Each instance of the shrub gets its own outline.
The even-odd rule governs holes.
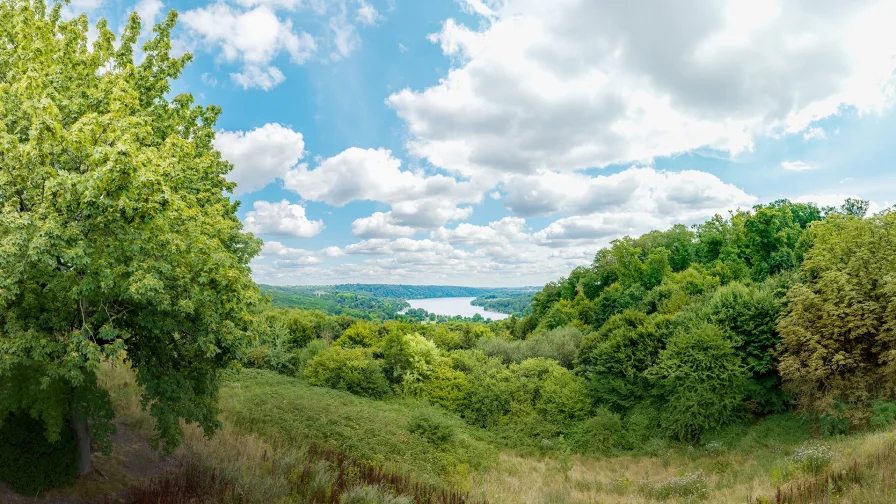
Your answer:
[[[655,364],[663,347],[662,335],[653,324],[644,318],[644,324],[634,327],[619,328],[609,333],[604,341],[598,344],[588,356],[583,356],[583,361],[587,363],[582,370],[589,381],[589,388],[596,403],[605,405],[617,411],[624,411],[634,404],[643,400],[649,395],[652,386],[644,373]]]
[[[77,475],[76,451],[77,447],[73,432],[67,425],[59,432],[59,437],[54,443],[48,440],[46,430],[42,422],[32,418],[26,412],[8,416],[0,427],[0,479],[8,484],[11,489],[23,495],[34,495],[42,491],[69,484],[74,481]]]
[[[430,377],[435,363],[439,356],[439,350],[433,342],[416,333],[410,334],[403,334],[399,332],[390,332],[381,343],[385,373],[388,380],[395,385],[400,385],[405,394],[413,396],[419,395],[422,383]]]
[[[643,447],[649,440],[655,437],[660,430],[660,416],[658,411],[649,403],[641,403],[631,408],[624,418],[623,424],[626,437],[626,448],[633,448]]]
[[[709,481],[703,472],[698,470],[698,471],[683,476],[670,478],[657,483],[643,482],[639,488],[640,492],[649,498],[663,501],[671,499],[700,500],[705,499],[709,494]]]
[[[567,326],[536,334],[526,341],[525,357],[540,357],[556,360],[562,366],[571,369],[574,364],[575,358],[582,343],[583,335],[579,329],[571,326]]]
[[[706,430],[723,426],[737,419],[742,407],[746,373],[738,356],[716,327],[706,324],[689,331],[682,332],[670,339],[667,348],[660,354],[657,364],[647,373],[654,381],[658,396],[664,398],[662,413],[664,426],[669,434],[682,440],[692,440],[697,438]]]
[[[429,380],[425,381],[422,386],[422,393],[429,401],[455,413],[460,413],[464,410],[466,397],[471,387],[468,376],[463,372],[453,369],[445,358],[435,364]]]
[[[584,380],[566,369],[558,366],[554,361],[548,361],[555,367],[541,381],[537,396],[534,405],[536,412],[546,419],[556,424],[563,425],[583,419],[587,416],[591,408],[591,401],[588,395]]]
[[[896,424],[896,403],[885,401],[876,401],[871,404],[872,412],[870,421],[870,425],[875,428],[884,428]]]
[[[568,438],[571,448],[580,453],[606,455],[617,449],[626,447],[627,442],[620,417],[615,413],[605,408],[598,408],[589,419],[575,425],[568,432]]]
[[[334,346],[311,359],[305,367],[304,376],[312,385],[323,386],[346,391],[359,395],[376,398],[380,398],[388,394],[389,387],[379,363],[375,361],[367,350],[358,348],[348,349]]]
[[[519,363],[527,357],[528,350],[526,342],[517,340],[511,341],[494,337],[492,338],[483,338],[477,342],[476,348],[488,356],[500,359],[504,364]]]
[[[823,470],[830,465],[834,457],[834,453],[827,445],[814,443],[802,446],[795,451],[791,458],[794,463],[803,471],[812,474],[818,474]]]
[[[455,436],[455,429],[447,420],[431,412],[421,411],[418,410],[412,413],[408,423],[408,430],[413,433],[419,435],[431,443],[438,446],[445,445],[451,442]]]
[[[303,375],[308,362],[316,356],[330,348],[329,342],[323,339],[315,339],[308,343],[307,346],[297,351],[294,358],[294,363],[297,375]]]
[[[345,348],[371,348],[376,346],[380,339],[376,326],[369,322],[365,321],[357,321],[345,330],[341,336],[334,342],[334,345]]]

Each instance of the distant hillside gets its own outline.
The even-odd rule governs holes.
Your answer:
[[[318,286],[280,286],[260,285],[262,291],[271,296],[274,305],[280,307],[320,310],[332,314],[344,314],[368,318],[388,319],[393,317],[403,309],[409,307],[405,300],[410,299],[449,297],[475,297],[473,304],[492,310],[508,314],[525,312],[531,297],[541,287],[503,288],[485,288],[454,286],[423,285],[369,284],[341,284]]]

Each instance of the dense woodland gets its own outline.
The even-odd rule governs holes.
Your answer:
[[[896,212],[865,217],[868,203],[850,199],[837,209],[781,200],[712,219],[694,227],[679,226],[633,238],[624,238],[597,252],[592,265],[578,268],[533,296],[530,314],[487,324],[463,323],[420,324],[397,319],[380,324],[311,312],[274,309],[266,312],[246,364],[304,377],[311,383],[378,398],[394,395],[423,398],[463,417],[470,424],[495,430],[522,443],[562,442],[581,452],[636,448],[654,438],[694,441],[725,428],[791,410],[812,417],[824,434],[833,435],[891,422],[896,416],[893,376],[896,309]]]

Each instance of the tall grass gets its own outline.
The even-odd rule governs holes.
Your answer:
[[[287,432],[272,417],[290,412],[280,408],[293,404],[288,401],[277,401],[266,394],[269,405],[251,409],[262,417],[268,428],[257,434],[237,428],[225,412],[239,410],[253,402],[241,403],[238,398],[222,401],[225,406],[223,427],[210,439],[196,426],[182,425],[183,443],[174,455],[181,461],[176,469],[161,477],[129,489],[122,498],[126,504],[160,503],[172,504],[239,503],[262,503],[269,504],[362,502],[357,499],[378,494],[376,502],[428,504],[474,504],[482,502],[444,485],[423,480],[372,461],[352,457],[333,447],[317,444],[325,438],[312,438],[313,429],[300,436],[295,432]],[[138,390],[133,374],[124,362],[107,363],[100,374],[103,386],[111,392],[118,419],[148,438],[152,431],[153,421],[140,407]],[[228,384],[224,390],[225,395],[233,388],[258,392],[265,389],[252,387],[253,372],[248,372],[246,380]],[[404,431],[405,442],[420,442],[410,432]],[[288,397],[291,390],[281,388],[282,397]],[[255,421],[240,415],[243,421]],[[375,444],[378,439],[366,439]],[[346,395],[349,402],[355,398]]]

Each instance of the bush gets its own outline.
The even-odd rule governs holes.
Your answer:
[[[380,398],[388,394],[389,387],[379,363],[375,361],[367,350],[358,348],[348,349],[334,346],[311,359],[305,367],[304,375],[310,384],[346,391],[359,395],[376,398]]]
[[[885,401],[876,401],[871,404],[872,412],[870,422],[871,427],[876,428],[884,428],[896,424],[896,403]]]
[[[670,339],[667,348],[660,354],[658,362],[648,373],[655,383],[657,396],[664,398],[662,412],[663,424],[669,434],[683,440],[696,440],[705,430],[721,427],[737,419],[742,410],[746,372],[738,356],[716,327],[707,324],[688,331],[682,332]]]
[[[372,348],[376,346],[379,341],[379,334],[376,326],[369,322],[365,321],[357,321],[345,330],[341,336],[334,342],[334,345],[345,348]]]
[[[319,354],[329,349],[330,345],[328,341],[321,339],[316,339],[309,342],[306,347],[299,350],[295,353],[294,362],[296,374],[300,376],[304,374],[305,367],[307,366],[308,362]]]
[[[607,455],[616,449],[624,448],[627,443],[620,416],[605,408],[598,408],[589,419],[577,424],[568,431],[568,438],[571,448],[579,453]]]
[[[431,402],[455,413],[460,413],[464,410],[466,397],[470,389],[470,381],[466,374],[452,368],[445,358],[435,364],[431,377],[422,385],[422,394]]]
[[[562,366],[571,369],[574,365],[575,358],[582,343],[583,335],[579,329],[571,326],[567,326],[536,334],[526,341],[526,357],[530,358],[535,357],[549,358],[557,361]]]
[[[660,430],[660,416],[658,411],[649,403],[641,403],[631,408],[624,418],[623,424],[626,436],[626,447],[634,449],[644,446],[650,439],[655,438]]]
[[[432,373],[434,364],[439,357],[439,350],[433,342],[416,333],[406,335],[396,331],[388,334],[381,343],[385,373],[388,380],[395,385],[400,385],[405,395],[418,396],[422,383],[429,378]]]
[[[488,356],[500,359],[504,364],[519,363],[527,357],[528,351],[526,342],[517,340],[511,341],[494,337],[492,338],[483,338],[477,342],[476,348]]]
[[[70,484],[77,477],[77,445],[72,430],[66,425],[59,433],[59,437],[54,443],[48,440],[46,430],[42,422],[34,419],[25,413],[9,415],[0,427],[0,480],[6,482],[12,490],[24,495],[35,495],[42,491]]]
[[[583,419],[587,416],[591,408],[591,401],[588,395],[584,380],[566,369],[558,366],[554,361],[546,361],[557,367],[553,369],[540,381],[540,385],[534,405],[536,411],[544,418],[558,425],[563,425]],[[531,359],[522,364],[535,360]]]
[[[431,412],[421,411],[418,410],[412,413],[408,423],[408,430],[413,433],[418,435],[435,445],[440,446],[450,443],[455,438],[455,430],[451,423]]]

